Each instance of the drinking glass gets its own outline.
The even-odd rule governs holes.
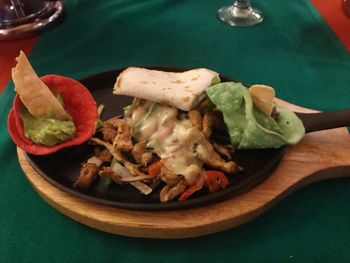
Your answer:
[[[235,0],[232,5],[223,7],[218,10],[218,15],[221,20],[233,26],[238,27],[250,27],[260,23],[263,21],[263,16],[262,12],[252,7],[249,0]]]

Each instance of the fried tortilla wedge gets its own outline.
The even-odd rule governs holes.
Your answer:
[[[273,106],[273,101],[275,97],[275,92],[273,88],[269,86],[258,84],[254,85],[253,85],[249,88],[249,92],[252,98],[255,105],[263,112],[267,115],[270,116],[272,112]]]
[[[15,59],[18,61],[16,67],[12,69],[12,78],[14,82],[15,86],[15,90],[19,96],[22,102],[33,116],[40,117],[49,115],[54,116],[58,119],[65,120],[71,119],[71,117],[65,110],[62,105],[59,101],[50,90],[37,75],[33,69],[25,54],[21,51],[19,56]]]
[[[204,90],[212,85],[214,80],[219,80],[219,74],[213,71],[203,68],[195,69],[182,72],[167,72],[134,67],[129,67],[120,74],[115,84],[113,94],[126,95],[153,101],[169,105],[185,111],[189,111],[199,104],[199,103],[205,96]]]

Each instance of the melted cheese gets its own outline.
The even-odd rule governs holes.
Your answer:
[[[177,119],[178,109],[169,106],[157,104],[157,105],[142,123],[138,123],[132,128],[140,141],[147,140],[148,142],[147,146],[152,147],[154,152],[163,160],[163,164],[170,170],[177,174],[183,175],[188,185],[193,184],[201,172],[201,168],[203,164],[197,157],[193,150],[193,144],[189,142],[193,133],[194,128],[191,122],[187,119]],[[159,136],[159,134],[165,134],[165,136]],[[161,130],[168,129],[164,132]],[[169,133],[169,128],[172,131]],[[143,114],[146,116],[147,112]]]

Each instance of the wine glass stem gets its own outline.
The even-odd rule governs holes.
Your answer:
[[[234,0],[233,6],[238,8],[241,9],[246,9],[250,8],[250,0],[236,0],[235,2]]]

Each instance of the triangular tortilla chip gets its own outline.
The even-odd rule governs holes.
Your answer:
[[[71,119],[71,116],[65,111],[63,107],[59,101],[45,84],[39,78],[33,69],[25,54],[21,51],[19,56],[16,58],[17,62],[16,67],[12,69],[12,78],[14,82],[15,86],[15,90],[20,97],[21,100],[28,110],[33,116],[38,117],[50,115],[54,115],[56,118],[64,120]]]
[[[275,97],[275,92],[273,88],[269,86],[258,84],[254,85],[253,85],[249,88],[249,92],[251,96],[256,107],[258,108],[267,115],[270,116],[272,112],[273,106],[273,101]]]

